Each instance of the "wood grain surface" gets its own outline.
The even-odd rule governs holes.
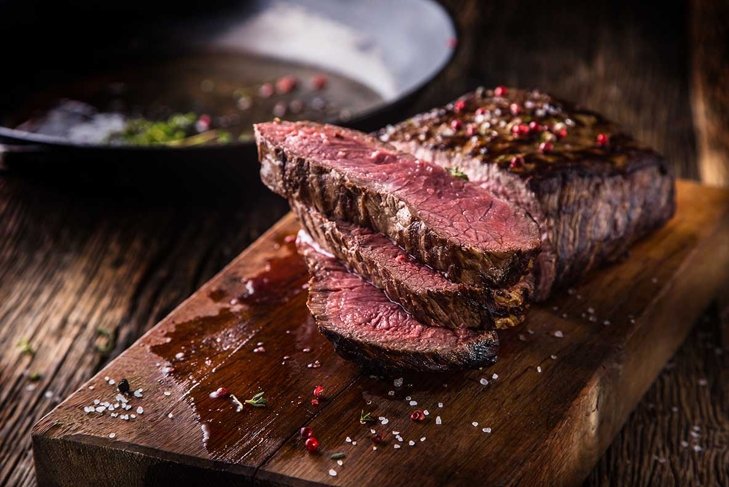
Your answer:
[[[0,358],[0,485],[31,485],[35,483],[30,445],[30,426],[212,276],[285,212],[283,202],[265,193],[258,193],[243,183],[242,198],[217,199],[216,189],[199,188],[201,195],[121,194],[108,189],[106,180],[71,186],[68,181],[39,181],[8,173],[0,175]],[[689,31],[688,8],[684,2],[568,2],[552,9],[537,1],[487,2],[447,1],[459,24],[462,38],[454,65],[425,92],[416,109],[425,109],[448,100],[473,86],[505,83],[539,87],[586,104],[619,121],[666,155],[679,176],[698,178],[697,145],[706,129],[690,108],[708,97],[691,86],[699,76],[712,93],[725,96],[725,83],[705,73],[703,64],[692,62],[691,52],[701,48],[707,62],[715,65],[720,52],[699,46],[707,24],[723,27],[714,15],[692,15],[693,30]],[[643,399],[587,481],[585,485],[729,485],[726,468],[729,439],[729,381],[726,377],[729,330],[719,319],[722,310],[714,307],[701,320],[689,339]],[[702,451],[693,454],[681,445],[692,426],[698,426]],[[16,343],[26,337],[37,351],[34,357],[22,355]],[[97,329],[108,330],[115,339],[110,351]],[[716,124],[713,137],[727,138],[728,124]],[[27,377],[33,373],[43,374],[41,380],[32,384]],[[719,9],[722,2],[700,2]],[[726,167],[726,156],[714,160]],[[718,114],[726,120],[725,104]]]
[[[165,485],[182,478],[199,481],[212,475],[224,481],[253,479],[276,485],[473,485],[480,482],[490,485],[575,485],[582,482],[650,384],[684,339],[696,319],[729,275],[729,193],[683,182],[678,187],[678,213],[668,225],[632,248],[629,259],[591,275],[583,284],[531,309],[526,327],[501,334],[500,360],[488,369],[440,375],[405,374],[404,385],[395,384],[396,377],[370,376],[339,357],[317,331],[305,306],[307,271],[292,242],[298,223],[289,214],[159,324],[36,425],[33,437],[37,476],[43,485]],[[221,386],[243,400],[264,390],[267,408],[237,407],[232,399],[210,397]],[[307,454],[298,430],[311,426],[322,445],[320,455]],[[123,411],[114,382],[124,378],[143,395],[129,397],[129,407]],[[431,412],[421,425],[408,417],[416,407]],[[312,390],[321,384],[328,399],[311,405]],[[371,424],[359,424],[362,410],[380,419]],[[347,459],[341,467],[329,456],[344,451]],[[692,453],[701,443],[684,431]],[[371,445],[371,429],[382,436],[382,443]],[[113,411],[104,408],[104,402],[116,403]]]

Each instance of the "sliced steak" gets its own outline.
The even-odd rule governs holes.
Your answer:
[[[380,139],[419,158],[463,173],[472,181],[520,206],[539,222],[543,251],[537,261],[537,299],[546,298],[553,285],[572,282],[603,262],[621,257],[633,242],[666,222],[675,213],[674,179],[669,173],[664,159],[653,150],[643,147],[613,123],[593,112],[579,108],[540,92],[501,88],[497,90],[480,89],[464,96],[443,108],[438,108],[381,131]]]
[[[527,279],[507,288],[494,288],[486,289],[453,282],[434,270],[417,262],[402,249],[385,236],[366,228],[340,221],[330,220],[315,210],[293,202],[292,207],[306,231],[320,246],[344,263],[347,267],[384,292],[388,298],[398,303],[422,323],[429,326],[456,328],[505,328],[515,326],[525,319],[527,299],[532,290],[533,279]]]
[[[338,354],[368,367],[406,369],[425,371],[442,371],[456,369],[476,368],[495,361],[498,347],[498,339],[495,331],[484,330],[476,331],[465,328],[454,330],[441,327],[429,327],[422,324],[396,304],[389,300],[381,291],[349,271],[332,256],[325,253],[314,244],[303,231],[296,242],[308,265],[312,276],[310,281],[308,306],[320,330],[333,344]]]
[[[261,172],[262,180],[274,191],[290,199],[313,207],[324,215],[370,228],[386,235],[421,262],[443,272],[452,280],[471,285],[508,285],[519,281],[531,272],[540,244],[538,227],[534,220],[522,210],[481,188],[453,176],[439,166],[423,162],[380,142],[374,137],[355,131],[332,126],[305,122],[274,122],[255,125],[255,133],[262,165]]]

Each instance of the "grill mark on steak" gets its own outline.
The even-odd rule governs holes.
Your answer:
[[[346,222],[329,220],[318,212],[293,201],[292,209],[297,215],[304,229],[322,249],[345,264],[349,270],[354,272],[384,292],[386,296],[400,305],[422,323],[429,326],[456,328],[504,328],[516,326],[525,319],[528,296],[532,293],[533,281],[532,275],[510,287],[485,289],[453,282],[432,269],[419,263],[384,235]]]
[[[449,279],[471,285],[508,285],[519,281],[530,272],[540,244],[537,224],[525,212],[473,185],[453,177],[437,165],[422,162],[391,147],[366,134],[333,126],[302,122],[261,123],[254,127],[262,166],[261,175],[265,184],[274,191],[288,198],[313,207],[329,218],[339,219],[370,228],[386,235],[420,261],[444,273]]]
[[[540,301],[548,296],[553,286],[573,282],[600,264],[621,257],[631,244],[670,219],[675,210],[674,178],[669,174],[664,159],[654,151],[641,146],[615,124],[595,113],[556,99],[541,92],[509,89],[505,96],[496,96],[492,90],[479,89],[442,108],[432,110],[379,132],[380,139],[419,158],[444,167],[455,167],[496,195],[519,205],[539,222],[542,250],[537,260],[537,287],[534,298]],[[534,123],[536,129],[524,134],[518,134],[519,125]],[[603,145],[596,143],[599,134],[607,135],[610,143]],[[546,140],[552,144],[552,150],[542,152],[540,145]]]
[[[298,251],[304,256],[311,273],[308,306],[322,334],[333,343],[336,351],[344,357],[368,367],[382,369],[408,369],[422,371],[441,371],[474,368],[494,363],[498,347],[498,338],[495,331],[487,330],[476,331],[465,328],[455,330],[439,327],[429,327],[422,324],[396,304],[389,300],[381,291],[349,271],[334,258],[326,256],[307,243],[307,237],[302,236],[303,230],[297,240]]]

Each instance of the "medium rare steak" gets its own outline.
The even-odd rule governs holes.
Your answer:
[[[369,367],[382,368],[410,369],[424,371],[442,371],[460,368],[474,368],[495,362],[498,346],[498,339],[495,331],[487,330],[476,331],[465,328],[454,330],[441,327],[429,327],[422,324],[385,296],[383,292],[349,271],[331,255],[327,255],[312,242],[309,236],[301,232],[297,241],[298,248],[304,257],[312,275],[309,285],[308,306],[320,330],[334,345],[336,351],[344,357]]]
[[[329,220],[317,211],[294,202],[292,207],[306,231],[318,244],[345,264],[349,269],[380,289],[393,301],[398,303],[422,323],[429,326],[456,328],[505,328],[515,326],[523,321],[526,313],[526,301],[532,290],[533,279],[527,279],[507,288],[496,288],[486,289],[452,282],[436,271],[419,263],[385,236],[366,228],[340,221]]]
[[[579,108],[540,92],[501,88],[494,90],[480,89],[464,96],[443,108],[438,108],[381,131],[380,139],[421,159],[462,172],[473,182],[477,182],[497,195],[521,206],[540,223],[542,252],[537,261],[537,299],[545,299],[554,284],[567,283],[579,278],[600,263],[621,257],[633,242],[666,222],[674,213],[674,180],[668,171],[664,159],[654,151],[641,146],[613,123],[593,112]]]
[[[421,161],[402,153],[366,134],[333,126],[304,122],[275,122],[255,125],[255,132],[262,166],[261,179],[274,191],[290,199],[312,207],[326,216],[370,228],[386,235],[421,262],[442,272],[451,280],[471,285],[509,285],[519,281],[532,272],[533,260],[539,251],[540,241],[538,227],[534,220],[517,206],[493,196],[490,192],[453,176],[439,166]]]

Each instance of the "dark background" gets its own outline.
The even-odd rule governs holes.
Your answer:
[[[44,179],[11,171],[0,174],[0,380],[0,485],[34,485],[29,432],[33,423],[130,344],[228,262],[287,210],[283,202],[258,186],[230,180],[226,190],[202,181],[194,190],[175,191],[170,177],[154,176],[146,189],[118,188],[110,179],[79,180],[74,173]],[[726,1],[660,2],[598,1],[594,2],[474,1],[446,2],[458,21],[462,39],[453,65],[424,92],[413,112],[441,104],[479,84],[537,87],[605,113],[666,155],[678,176],[727,185],[729,144],[728,6]],[[721,299],[706,314],[688,340],[645,397],[585,484],[593,485],[729,485],[729,333],[720,316]],[[0,26],[22,26],[24,35],[3,36],[2,86],[12,86],[33,58],[24,43],[51,49],[54,36],[65,35],[87,41],[100,29],[123,36],[131,23],[173,15],[195,15],[198,10],[173,2],[68,2],[1,2]],[[15,343],[27,337],[37,349],[35,357],[22,356]],[[681,445],[693,433],[699,436],[702,452]],[[34,387],[26,378],[31,371],[44,376]],[[105,343],[107,331],[114,338],[109,351],[103,351]],[[205,3],[205,8],[214,8],[219,1]]]

